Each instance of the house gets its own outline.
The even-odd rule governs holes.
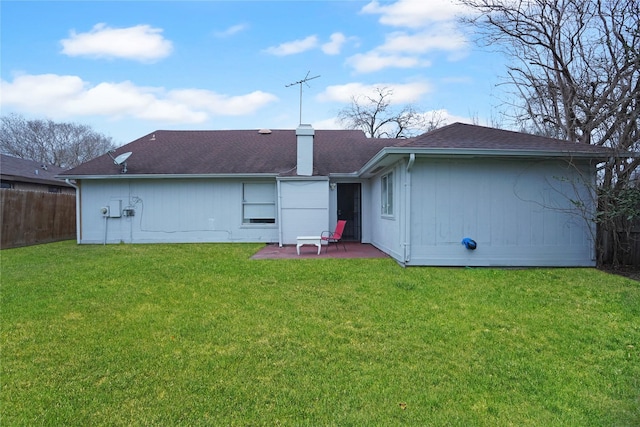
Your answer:
[[[76,238],[76,205],[75,188],[69,183],[56,177],[56,175],[62,173],[65,169],[51,165],[44,165],[38,162],[0,154],[0,180],[2,189],[0,193],[0,248],[4,249]]]
[[[64,171],[64,169],[53,165],[46,165],[35,161],[9,156],[4,154],[0,154],[0,180],[1,188],[31,191],[38,191],[54,193],[62,193],[75,194],[75,187],[58,178],[56,176]]]
[[[473,125],[456,123],[410,139],[370,139],[357,130],[316,130],[306,124],[292,130],[155,131],[120,148],[112,155],[104,155],[59,175],[77,181],[78,244],[180,242],[256,242],[294,244],[297,236],[319,234],[334,227],[338,219],[347,219],[346,239],[373,244],[403,265],[500,266],[595,266],[593,213],[596,165],[613,155],[605,148]],[[461,243],[465,240],[475,242],[475,250]]]

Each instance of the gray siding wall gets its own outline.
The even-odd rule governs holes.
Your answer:
[[[404,183],[407,179],[406,175],[405,162],[399,162],[394,166],[380,172],[376,177],[371,180],[370,195],[367,199],[369,201],[368,208],[363,208],[363,212],[369,210],[370,214],[371,228],[371,243],[397,260],[403,262],[407,256],[404,252],[408,249],[405,243],[405,237],[404,233],[406,212],[405,208],[407,195]],[[392,172],[393,174],[393,215],[382,215],[382,177]]]
[[[264,182],[251,180],[167,179],[147,179],[129,180],[119,179],[115,180],[84,180],[81,184],[80,232],[78,238],[79,243],[124,243],[232,242],[278,242],[278,224],[242,224],[243,182]],[[133,209],[134,216],[125,216],[105,218],[100,212],[101,206],[119,206],[123,209]]]
[[[299,179],[279,180],[280,192],[281,244],[295,244],[297,236],[319,236],[325,230],[329,230],[329,182],[326,178],[319,180],[315,179],[303,180]]]
[[[506,266],[595,266],[592,226],[572,201],[584,202],[588,212],[594,208],[591,190],[592,169],[586,164],[576,167],[563,161],[505,160],[419,160],[415,164],[411,173],[411,258],[409,265]],[[470,237],[478,243],[477,249],[471,252],[460,243],[464,237]]]

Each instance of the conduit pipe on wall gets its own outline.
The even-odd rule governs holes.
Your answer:
[[[104,215],[104,234],[103,245],[106,245],[107,239],[107,234],[108,228],[107,230],[108,224],[108,215]]]

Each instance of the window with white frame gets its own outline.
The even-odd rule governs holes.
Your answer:
[[[243,183],[243,224],[275,224],[276,202],[276,187],[275,183]]]
[[[381,181],[382,187],[381,191],[382,199],[382,216],[393,216],[393,172],[391,172],[382,176]]]

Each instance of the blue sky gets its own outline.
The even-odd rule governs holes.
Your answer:
[[[286,86],[305,78],[319,76],[303,86],[302,121],[320,129],[340,128],[335,119],[337,112],[349,104],[353,96],[371,95],[376,88],[392,89],[394,105],[412,104],[425,115],[438,110],[448,123],[463,121],[488,125],[496,115],[502,95],[498,77],[505,74],[503,58],[473,44],[473,33],[459,25],[455,17],[466,12],[450,0],[336,1],[0,1],[0,77],[0,106],[2,115],[14,112],[29,118],[43,118],[85,124],[123,144],[158,129],[294,129],[300,121],[300,85]]]

